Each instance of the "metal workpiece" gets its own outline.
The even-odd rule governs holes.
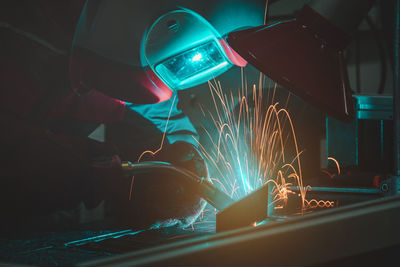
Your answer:
[[[200,177],[193,173],[185,169],[177,167],[169,163],[165,162],[149,161],[144,162],[139,162],[135,163],[127,162],[122,163],[122,169],[126,176],[132,176],[140,174],[144,174],[149,173],[155,170],[161,170],[166,172],[170,172],[174,174],[179,178],[179,177],[183,178],[187,186],[193,187],[200,197],[201,197],[218,210],[222,210],[234,203],[234,200],[226,194],[217,188],[211,183],[204,178]]]
[[[219,232],[255,225],[260,222],[266,219],[268,215],[269,206],[268,199],[269,194],[268,189],[270,186],[267,184],[262,187],[256,191],[252,193],[223,210],[216,214],[216,231]]]

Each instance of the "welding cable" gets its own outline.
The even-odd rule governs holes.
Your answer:
[[[222,210],[234,203],[234,200],[226,194],[218,189],[210,182],[205,179],[200,177],[193,173],[188,170],[174,166],[171,164],[166,162],[147,161],[143,162],[135,163],[127,162],[123,163],[122,166],[124,172],[129,174],[129,176],[133,176],[138,174],[149,173],[155,170],[169,171],[178,176],[184,178],[185,182],[192,186],[196,189],[199,196],[205,200],[218,210]]]

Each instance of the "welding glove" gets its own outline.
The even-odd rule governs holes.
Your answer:
[[[135,227],[157,228],[178,225],[176,226],[184,227],[189,225],[195,221],[205,207],[206,202],[198,196],[196,188],[187,183],[179,175],[169,172],[155,170],[148,173],[134,176],[133,183],[126,183],[124,193],[119,195],[119,201],[113,202],[119,205],[115,209],[119,223]],[[145,160],[168,162],[175,166],[187,169],[200,177],[208,177],[207,169],[204,161],[199,151],[191,144],[184,142],[178,142],[167,146],[153,156],[146,158]]]

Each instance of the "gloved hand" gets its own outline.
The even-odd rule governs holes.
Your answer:
[[[171,226],[176,225],[183,227],[187,226],[194,222],[205,207],[206,202],[197,195],[196,188],[191,187],[180,177],[173,173],[158,170],[154,170],[147,174],[136,175],[132,184],[125,182],[123,193],[117,196],[114,202],[116,206],[117,217],[120,223],[135,227],[150,227],[154,228]],[[199,151],[191,144],[184,142],[177,142],[171,145],[168,145],[158,153],[151,157],[147,157],[146,160],[168,162],[178,167],[184,168],[201,177],[207,178],[207,169],[203,159]],[[131,199],[129,200],[131,185],[132,185]]]

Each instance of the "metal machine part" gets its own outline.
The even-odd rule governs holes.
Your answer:
[[[327,129],[327,145],[328,155],[341,159],[343,165],[353,165],[363,167],[372,168],[376,171],[384,171],[395,175],[389,178],[387,185],[392,185],[390,191],[394,194],[399,194],[400,172],[400,111],[399,64],[400,8],[400,1],[395,1],[396,13],[393,51],[394,73],[394,82],[393,97],[389,96],[361,96],[355,95],[356,103],[356,119],[351,124],[346,125],[328,117],[326,121]],[[365,5],[371,1],[365,1]]]
[[[380,189],[366,188],[348,188],[328,187],[314,187],[306,189],[308,192],[312,192],[317,193],[315,192],[328,193],[341,194],[362,195],[382,195],[383,193]],[[287,188],[295,192],[300,192],[299,187],[289,187]]]
[[[170,163],[164,162],[147,161],[136,163],[126,162],[122,164],[122,168],[127,176],[131,176],[139,174],[148,173],[155,170],[162,170],[167,172],[171,172],[177,175],[177,177],[182,177],[187,182],[189,186],[193,186],[201,197],[218,210],[222,210],[234,203],[234,200],[214,186],[214,185],[205,179],[185,169],[174,166]]]
[[[358,120],[365,119],[374,120],[372,119],[379,120],[393,120],[393,100],[392,96],[384,95],[352,95],[355,99],[356,111],[356,117]]]
[[[386,195],[400,195],[400,180],[398,176],[392,176],[388,178],[381,182],[380,187],[380,191],[384,193]]]
[[[357,166],[361,169],[367,171],[372,171],[384,173],[391,173],[393,168],[393,140],[392,136],[393,120],[393,101],[391,96],[365,95],[354,95],[356,119],[351,123],[344,123],[328,116],[326,120],[327,152],[328,157],[333,157],[339,160],[341,166]]]
[[[383,182],[380,188],[366,188],[344,187],[311,187],[307,188],[307,192],[306,197],[307,200],[314,200],[316,205],[312,206],[306,207],[305,206],[306,210],[312,208],[313,210],[347,206],[348,205],[362,202],[366,201],[375,200],[387,196],[391,195],[389,186]],[[300,189],[297,187],[288,187],[288,189],[296,193],[300,193]],[[319,200],[323,203],[332,203],[328,205],[318,205]]]

